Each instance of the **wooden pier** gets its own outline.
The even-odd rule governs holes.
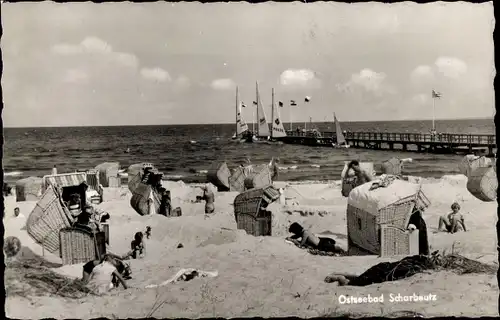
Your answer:
[[[345,132],[345,138],[349,145],[354,148],[363,148],[377,150],[393,150],[438,153],[475,153],[486,154],[489,156],[495,155],[497,148],[495,135],[479,134],[451,134],[441,133],[435,134],[407,133],[355,132]],[[334,132],[321,132],[320,137],[311,135],[310,132],[305,133],[294,131],[288,131],[286,139],[282,140],[286,143],[323,146],[330,146],[336,142],[336,136]]]

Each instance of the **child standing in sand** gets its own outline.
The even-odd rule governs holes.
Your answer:
[[[215,196],[213,192],[208,186],[209,185],[205,185],[203,188],[203,192],[204,191],[202,199],[206,201],[205,208],[205,214],[209,214],[214,213],[215,209],[215,205],[214,204],[215,200]]]
[[[294,222],[289,226],[289,232],[295,234],[289,238],[296,240],[301,238],[300,245],[303,246],[308,246],[321,251],[328,252],[339,252],[344,251],[336,243],[336,241],[330,238],[320,237],[317,236],[313,233],[305,229],[298,223]]]

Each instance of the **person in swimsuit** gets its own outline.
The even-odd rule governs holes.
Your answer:
[[[70,195],[69,200],[67,203],[67,207],[69,210],[71,215],[75,218],[79,216],[82,212],[82,207],[81,198],[79,194],[75,193]]]
[[[451,206],[452,212],[447,215],[441,216],[439,219],[438,231],[441,231],[445,226],[445,231],[453,234],[453,233],[457,232],[461,229],[467,232],[463,216],[460,212],[460,205],[455,201]]]
[[[126,290],[127,286],[126,282],[116,267],[116,261],[109,255],[104,255],[101,261],[97,260],[91,261],[84,266],[84,274],[82,280],[89,288],[99,294],[105,293],[115,287],[114,279],[117,279],[117,284],[121,283]],[[90,271],[90,274],[87,272]]]
[[[315,234],[305,229],[298,223],[294,222],[289,226],[289,232],[295,234],[289,238],[297,241],[301,237],[300,246],[308,246],[321,251],[328,252],[341,252],[344,250],[336,244],[336,241],[330,238],[316,236]]]
[[[215,200],[215,196],[212,190],[206,185],[203,188],[204,191],[202,199],[206,201],[205,208],[205,214],[209,214],[214,213],[215,209],[215,205],[214,204]]]
[[[372,181],[372,177],[365,171],[360,167],[359,161],[355,160],[352,160],[348,165],[347,171],[347,175],[349,175],[350,171],[353,172],[354,176],[355,176],[357,181],[356,183],[358,186],[368,182]]]

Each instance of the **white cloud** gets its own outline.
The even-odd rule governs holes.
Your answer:
[[[467,64],[463,61],[457,58],[453,57],[443,57],[438,58],[435,62],[436,67],[437,67],[439,72],[445,76],[451,78],[457,78],[463,74],[467,73]]]
[[[79,83],[86,82],[89,78],[87,73],[83,70],[79,69],[69,69],[68,71],[67,69],[63,77],[63,81],[69,83]]]
[[[411,76],[412,80],[429,79],[434,77],[434,71],[432,67],[427,65],[421,65],[417,67],[411,72]]]
[[[341,92],[354,92],[361,88],[368,92],[372,93],[378,96],[380,96],[386,93],[395,93],[395,89],[391,86],[386,83],[386,74],[382,72],[379,73],[367,68],[366,68],[357,73],[351,75],[351,79],[345,84],[337,84],[337,89]]]
[[[227,90],[235,88],[236,86],[235,82],[232,79],[226,78],[222,79],[217,79],[212,81],[211,85],[212,89],[217,90]]]
[[[52,46],[51,51],[56,54],[61,55],[91,54],[100,54],[107,57],[112,59],[126,66],[136,68],[138,65],[138,60],[136,56],[132,54],[128,53],[120,52],[113,51],[112,46],[105,41],[96,37],[87,37],[78,44],[74,45],[75,44],[62,43]]]
[[[162,69],[157,67],[158,68],[142,68],[140,71],[142,77],[148,80],[160,82],[171,81],[171,78],[168,72]]]
[[[281,85],[286,86],[307,86],[318,80],[314,71],[307,69],[289,69],[282,72],[279,79]]]
[[[84,51],[88,53],[104,53],[102,54],[110,53],[113,51],[112,47],[106,42],[96,37],[86,37],[80,44]]]
[[[191,86],[191,82],[189,78],[188,77],[184,75],[180,75],[175,81],[174,84],[177,89],[183,89],[188,88]]]

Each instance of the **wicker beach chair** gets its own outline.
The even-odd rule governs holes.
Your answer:
[[[138,214],[143,215],[149,215],[149,204],[151,192],[153,195],[153,208],[155,214],[159,214],[160,207],[161,203],[161,198],[157,191],[149,185],[142,183],[138,183],[133,192],[132,193],[132,197],[130,203],[132,207]]]
[[[423,211],[429,206],[430,202],[421,190],[420,186],[401,180],[394,180],[389,186],[371,190],[372,183],[368,183],[353,189],[349,196],[347,212],[348,245],[350,254],[372,254],[384,256],[389,256],[403,254],[410,254],[418,250],[418,231],[411,232],[407,230],[408,224],[411,216],[416,210]]]
[[[98,165],[94,168],[99,172],[99,180],[103,187],[113,187],[110,183],[110,179],[118,177],[118,173],[120,169],[120,163],[118,162],[106,162]]]
[[[237,228],[245,230],[249,234],[255,236],[268,236],[272,235],[272,215],[270,211],[265,210],[267,206],[280,198],[279,191],[270,185],[263,188],[249,190],[242,193],[237,196],[234,201],[234,205],[235,219],[237,224]]]
[[[244,183],[246,176],[245,171],[243,167],[236,167],[233,171],[229,179],[230,191],[233,192],[243,192],[245,191],[245,187]]]
[[[42,194],[42,178],[34,177],[27,177],[29,178],[22,179],[17,181],[15,189],[16,191],[16,202],[27,201],[38,201]]]
[[[86,172],[86,176],[87,184],[88,185],[90,190],[94,190],[97,194],[90,197],[90,202],[94,204],[98,204],[102,202],[103,188],[104,187],[100,184],[100,180],[99,171],[98,171],[94,169],[91,169]]]
[[[255,188],[261,188],[272,184],[272,172],[267,164],[263,165],[256,166],[250,175],[245,178],[244,183],[245,189],[247,190]]]
[[[82,263],[92,260],[100,259],[106,252],[106,237],[104,232],[98,232],[94,233],[90,231],[76,227],[71,228],[65,228],[59,231],[60,251],[60,256],[64,265]]]
[[[231,171],[228,167],[226,162],[220,162],[218,163],[214,163],[209,169],[207,173],[207,180],[215,186],[216,186],[219,192],[230,191],[230,186],[229,179],[231,175]]]
[[[64,228],[70,227],[74,221],[62,201],[59,191],[50,184],[27,219],[26,226],[27,231],[31,238],[45,249],[52,253],[58,252],[60,248],[59,231]]]

